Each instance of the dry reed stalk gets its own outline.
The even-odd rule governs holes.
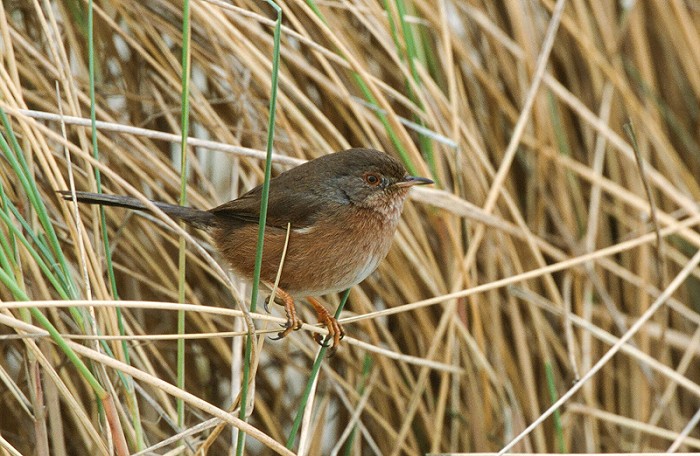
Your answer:
[[[324,363],[302,439],[307,454],[406,454],[499,451],[569,389],[640,318],[699,249],[700,158],[699,116],[700,108],[700,10],[695,2],[566,2],[548,54],[542,49],[557,1],[493,2],[476,0],[318,1],[321,19],[305,1],[279,1],[284,13],[276,138],[276,173],[301,161],[352,146],[369,146],[403,154],[420,173],[435,173],[439,186],[414,192],[390,253],[375,275],[353,290],[344,317],[349,338],[336,356]],[[148,132],[179,135],[181,10],[178,2],[117,0],[96,3],[97,119],[118,125],[98,129],[101,163],[93,161],[88,129],[75,123],[89,114],[85,1],[8,1],[0,6],[0,107],[8,114],[80,291],[84,267],[94,296],[95,322],[114,358],[110,362],[73,318],[41,266],[18,242],[12,274],[32,301],[79,351],[107,374],[99,379],[120,399],[121,425],[132,453],[165,441],[163,452],[187,444],[185,451],[224,454],[232,447],[232,418],[215,438],[204,442],[240,390],[242,321],[234,300],[247,296],[238,283],[232,291],[205,252],[216,257],[206,237],[191,232],[200,248],[187,250],[187,387],[181,392],[158,381],[174,384],[177,303],[177,230],[160,215],[128,214],[116,208],[105,211],[120,298],[126,336],[122,337],[105,268],[96,210],[80,207],[80,233],[71,206],[55,197],[55,190],[69,187],[64,147],[71,155],[76,189],[90,190],[94,187],[93,167],[100,166],[105,191],[174,202],[178,196],[177,141]],[[695,368],[700,351],[700,270],[696,268],[658,314],[561,408],[559,417],[540,424],[513,449],[520,452],[588,452],[699,451],[700,430],[689,428],[700,403],[700,372]],[[242,193],[262,180],[272,47],[272,14],[263,2],[206,0],[192,3],[192,136],[210,143],[191,143],[190,204],[209,208]],[[0,447],[11,454],[108,454],[113,448],[91,390],[56,346],[44,338],[9,288],[0,287],[0,404]],[[284,445],[316,350],[308,326],[282,342],[260,344],[248,453],[267,454],[267,445]],[[1,157],[0,180],[4,193],[37,232],[40,224],[11,166]],[[642,177],[623,125],[632,120],[644,169]],[[188,399],[186,429],[176,429],[175,397]],[[260,328],[282,321],[278,314],[252,315]],[[55,83],[57,80],[68,137],[62,136]],[[120,368],[134,378],[134,396],[128,396]],[[664,237],[663,259],[654,246],[656,228]],[[645,184],[657,207],[653,224]],[[0,237],[12,239],[8,225],[0,222]],[[539,86],[537,58],[545,54]],[[303,311],[304,320],[313,324],[312,312]]]

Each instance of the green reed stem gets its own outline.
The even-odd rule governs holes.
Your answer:
[[[566,453],[566,449],[563,432],[563,426],[559,410],[556,410],[553,415],[554,425],[558,451],[561,453]],[[550,362],[546,362],[545,367],[546,379],[551,401],[555,403],[558,399],[552,367]]]
[[[69,294],[72,298],[78,297],[77,290],[68,271],[67,261],[64,255],[44,203],[35,184],[23,153],[4,110],[0,108],[0,115],[9,143],[4,136],[0,134],[0,148],[9,162],[26,193],[31,205],[34,209],[45,234],[50,247],[50,264],[58,264],[60,268],[60,278],[66,287]],[[79,318],[77,322],[82,326],[82,322]]]
[[[25,248],[45,276],[54,287],[62,299],[66,300],[70,299],[66,289],[58,278],[51,270],[44,259],[32,245],[23,232],[14,225],[8,213],[4,211],[0,211],[0,219],[8,229],[12,239],[18,240]],[[0,258],[0,263],[3,269],[8,271],[14,268],[10,264],[9,259],[13,259],[10,245],[5,242],[4,235],[0,239],[3,253]],[[16,214],[15,209],[7,199],[4,203],[5,207],[9,209]]]
[[[264,237],[267,213],[272,165],[272,151],[273,147],[279,70],[281,25],[282,21],[282,9],[272,0],[265,0],[275,10],[277,17],[274,29],[271,82],[271,92],[269,108],[267,144],[266,149],[265,176],[262,188],[258,234],[256,249],[256,255],[251,296],[250,311],[256,312],[264,243]],[[247,405],[250,380],[253,336],[250,331],[246,338],[243,372],[243,378],[241,387],[239,419],[247,420]],[[240,429],[237,436],[236,456],[241,456],[244,452],[246,434]]]
[[[88,61],[91,131],[91,137],[93,157],[99,161],[99,150],[96,123],[95,61],[94,24],[94,11],[93,0],[89,0],[88,5],[87,31],[88,35]],[[127,399],[132,416],[131,420],[135,430],[135,440],[139,449],[143,449],[145,444],[138,405],[133,384],[133,380],[130,376],[119,373],[124,385]],[[115,300],[119,299],[118,291],[112,258],[112,251],[110,246],[104,206],[98,206],[100,224],[100,228],[105,257],[106,267],[112,293]],[[124,321],[121,307],[116,306],[115,311],[118,329],[121,336],[126,336]],[[129,346],[126,340],[122,340],[121,344],[125,363],[130,364],[130,355]],[[97,192],[102,194],[101,181],[101,174],[99,168],[95,167],[94,172]],[[107,349],[108,355],[113,356],[111,349]],[[103,346],[108,347],[106,343],[100,342]]]
[[[286,444],[286,447],[291,450],[295,443],[296,437],[300,427],[303,416],[314,382],[319,373],[321,364],[324,358],[327,349],[326,344],[331,336],[327,336],[317,355],[312,367],[305,389],[298,407],[296,416]],[[335,313],[335,318],[338,319],[346,303],[350,293],[350,288],[344,292],[340,303]]]
[[[30,310],[32,316],[49,334],[52,340],[56,343],[66,356],[86,380],[98,397],[98,398],[103,399],[107,396],[107,392],[100,384],[87,367],[62,337],[58,331],[46,317],[35,307],[31,307]],[[10,276],[2,269],[0,269],[0,282],[5,283],[15,299],[19,301],[31,301],[26,294]]]
[[[189,130],[189,95],[191,54],[190,49],[191,40],[190,35],[191,28],[190,23],[190,7],[189,0],[184,0],[183,4],[182,47],[182,63],[181,114],[180,186],[180,196],[179,203],[182,207],[187,204],[187,175],[188,171],[187,150],[187,141]],[[184,237],[180,235],[178,254],[178,303],[185,303],[186,279],[186,242]],[[180,337],[177,341],[177,386],[181,389],[185,390],[185,337]],[[179,337],[185,335],[185,314],[184,310],[178,310],[177,329]],[[176,404],[178,419],[178,426],[184,427],[184,403],[183,399],[178,399]],[[182,221],[179,226],[185,227]]]
[[[421,81],[416,62],[420,57],[418,42],[414,35],[413,29],[406,19],[407,12],[404,0],[395,0],[397,8],[406,47],[406,58],[408,63],[412,78],[416,86],[420,87]],[[419,143],[428,163],[433,178],[437,180],[437,172],[431,139],[425,134],[419,133]],[[406,88],[409,99],[413,101],[421,110],[425,109],[423,104],[418,96],[413,90],[411,85],[407,80]],[[421,127],[425,127],[425,121],[419,116],[415,116],[414,119]],[[397,49],[400,49],[398,41],[396,41]]]
[[[96,123],[96,106],[95,83],[94,34],[93,0],[89,0],[88,19],[88,48],[90,107],[91,129],[91,138],[92,144],[93,156],[97,161],[99,158],[99,153]],[[111,288],[115,299],[118,299],[118,295],[116,281],[113,267],[111,250],[109,244],[108,233],[104,206],[98,206],[100,219],[102,240],[104,245],[106,265]],[[97,193],[101,193],[101,174],[99,168],[95,167],[94,169]],[[123,326],[120,310],[118,307],[117,310],[119,317],[120,326]],[[126,343],[124,342],[125,353],[129,353],[126,349]]]

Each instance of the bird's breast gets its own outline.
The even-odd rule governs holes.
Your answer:
[[[280,288],[294,296],[318,296],[347,289],[367,278],[378,266],[389,250],[399,217],[389,217],[376,211],[355,208],[328,214],[307,227],[291,227],[288,244],[286,230],[271,227],[266,230],[261,275],[261,279],[269,284],[274,283],[281,264]],[[250,280],[253,274],[256,225],[250,224],[235,230],[218,229],[214,236],[221,251],[237,274]]]
[[[295,280],[290,276],[290,287],[294,288],[293,282],[306,282],[305,294],[318,295],[341,291],[351,287],[366,279],[378,266],[388,253],[398,221],[389,219],[371,211],[357,210],[350,216],[346,215],[329,218],[318,222],[311,228],[302,228],[294,231],[294,238],[290,240],[288,252],[289,261],[297,265],[304,264],[309,273],[309,280]],[[311,247],[304,252],[295,248],[293,244]]]

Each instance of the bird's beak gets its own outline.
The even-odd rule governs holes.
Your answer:
[[[395,186],[400,188],[409,187],[416,185],[422,185],[433,184],[434,182],[430,179],[422,177],[412,176],[405,176],[402,180],[395,183]]]

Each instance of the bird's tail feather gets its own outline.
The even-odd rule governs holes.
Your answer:
[[[214,225],[215,216],[209,212],[189,207],[174,205],[162,202],[152,201],[154,205],[173,218],[181,220],[197,228],[204,229],[210,228]],[[80,191],[75,193],[77,201],[81,203],[94,204],[127,208],[132,209],[149,211],[148,207],[138,199],[133,197],[118,195],[111,195]],[[57,192],[66,200],[73,200],[73,195],[72,191],[62,190]]]

